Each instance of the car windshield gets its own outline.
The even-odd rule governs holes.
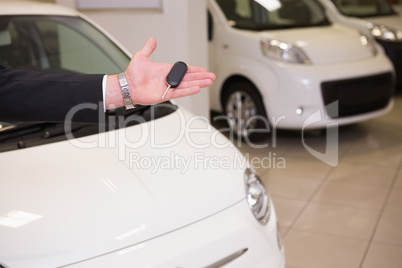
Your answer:
[[[321,26],[330,24],[326,17],[322,6],[315,0],[216,0],[224,13],[230,25],[236,28],[257,31],[281,29],[292,28]]]
[[[102,33],[79,17],[57,16],[0,16],[0,65],[11,68],[45,72],[50,73],[99,73],[112,74],[117,73],[126,68],[130,58]]]
[[[389,3],[385,0],[331,0],[342,14],[347,16],[360,17],[368,17],[381,16],[394,15],[396,14]]]
[[[108,74],[116,74],[126,69],[130,60],[129,56],[123,51],[104,34],[81,18],[65,16],[0,16],[0,64],[8,68],[51,73]],[[20,122],[16,123],[0,122],[0,152],[39,145],[66,139],[64,124],[44,122],[28,123]],[[167,103],[150,107],[140,106],[136,109],[126,111],[121,108],[107,113],[107,127],[101,127],[97,125],[83,124],[75,124],[70,128],[76,138],[123,127],[111,123],[119,116],[129,117],[134,116],[141,116],[143,122],[162,117],[175,111],[177,107],[169,103],[170,107]],[[135,120],[123,126],[129,126],[140,122]]]

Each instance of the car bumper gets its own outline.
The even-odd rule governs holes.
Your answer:
[[[278,71],[278,83],[280,89],[264,96],[264,102],[271,125],[277,128],[300,129],[324,128],[330,125],[342,125],[355,123],[380,116],[390,111],[393,105],[392,95],[395,88],[393,68],[389,60],[382,53],[374,57],[366,60],[346,64],[324,65],[282,65]],[[325,98],[328,83],[336,86],[335,91],[338,95],[332,96],[332,100],[340,100],[335,105],[330,107],[331,110],[335,109],[339,114],[338,118],[333,116],[334,112],[328,113],[328,102]],[[342,105],[346,102],[349,107],[358,106],[369,106],[369,108],[364,108],[357,112],[345,115]],[[370,109],[371,101],[376,101],[376,93],[382,98],[381,105],[373,105]],[[376,83],[372,83],[377,77],[382,75],[387,78]],[[363,98],[370,94],[370,98]]]
[[[190,225],[159,237],[148,240],[141,243],[77,263],[66,266],[73,268],[104,267],[182,267],[219,267],[227,262],[226,267],[238,268],[249,267],[285,267],[284,249],[281,244],[278,231],[276,214],[273,208],[270,220],[264,227],[256,221],[247,206],[246,201],[241,201],[231,207],[212,216]]]

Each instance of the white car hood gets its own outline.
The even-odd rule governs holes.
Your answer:
[[[55,267],[69,264],[125,248],[159,236],[207,217],[224,209],[244,199],[243,174],[244,168],[238,160],[243,158],[238,151],[232,147],[217,149],[211,147],[194,149],[195,144],[211,144],[211,136],[217,133],[215,129],[205,132],[205,124],[198,122],[191,123],[191,128],[202,128],[206,134],[189,134],[190,142],[183,136],[177,136],[183,123],[176,112],[165,117],[152,122],[124,129],[120,132],[112,132],[78,139],[74,145],[67,141],[15,151],[0,154],[2,188],[0,190],[0,262],[10,267]],[[113,146],[110,137],[134,141],[142,140],[138,149],[131,143],[126,146]],[[204,162],[207,158],[238,162],[238,166],[228,165],[221,167]],[[186,169],[173,159],[181,157],[192,161]],[[140,140],[151,132],[144,131],[144,125],[149,131],[152,127],[157,130],[155,136]],[[222,144],[228,141],[220,134],[213,138]],[[177,143],[168,148],[156,149],[154,147],[173,142]],[[77,145],[91,147],[97,141],[97,147],[89,149],[76,148]],[[150,165],[151,160],[159,161],[159,167]]]
[[[274,31],[261,33],[262,37],[275,38],[281,41],[290,42],[302,48],[309,58],[312,64],[332,64],[356,61],[366,59],[373,56],[372,52],[361,44],[359,31],[337,24],[330,25],[332,26],[316,27],[298,28],[280,31]]]
[[[372,17],[366,18],[365,19],[373,23],[381,25],[381,24],[390,27],[394,28],[392,29],[401,30],[402,32],[402,17],[397,15],[393,15],[393,16]]]

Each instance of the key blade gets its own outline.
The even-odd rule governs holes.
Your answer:
[[[171,86],[172,85],[168,85],[168,86],[164,93],[162,97],[162,101],[163,100],[169,90]]]

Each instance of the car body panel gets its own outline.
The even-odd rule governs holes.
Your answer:
[[[160,268],[171,267],[223,267],[238,268],[251,267],[255,268],[272,267],[285,267],[284,258],[284,247],[278,249],[278,245],[272,242],[278,242],[278,238],[275,233],[277,229],[275,215],[267,226],[263,226],[256,222],[251,214],[246,211],[247,204],[244,200],[223,211],[186,227],[158,238],[149,240],[99,257],[67,266],[73,268],[111,267],[125,267],[125,263],[131,263],[138,267]],[[219,265],[220,261],[239,252],[244,254],[237,257],[233,256],[225,266]],[[149,259],[154,260],[150,265]],[[154,256],[157,251],[159,256]],[[229,225],[224,222],[230,221]]]
[[[391,27],[395,29],[402,30],[402,24],[401,26],[402,21],[402,17],[399,15],[392,15],[388,16],[374,17],[364,18],[367,20],[374,23],[381,24]]]
[[[2,239],[13,242],[5,248],[1,248],[2,259],[5,263],[20,262],[35,263],[36,259],[46,259],[49,266],[59,266],[100,255],[148,240],[180,228],[219,212],[244,199],[243,172],[246,167],[242,155],[234,147],[217,150],[209,146],[204,149],[200,148],[195,152],[184,136],[180,136],[181,131],[169,135],[160,130],[182,125],[181,118],[177,115],[180,111],[160,120],[119,130],[81,138],[73,142],[66,141],[0,154],[0,161],[4,167],[13,167],[16,162],[23,163],[23,168],[3,168],[1,181],[8,186],[1,189],[0,194],[7,202],[0,204],[0,214],[5,218],[13,219],[13,213],[22,212],[37,215],[38,219],[15,228],[8,226],[0,225]],[[209,132],[202,135],[194,135],[192,142],[199,144],[199,136],[205,144],[214,133],[219,136],[216,141],[224,142],[225,138],[211,127]],[[115,147],[106,146],[102,148],[94,145],[109,139],[110,135],[117,135],[120,139]],[[144,128],[155,128],[155,137],[145,137],[148,133]],[[205,127],[205,122],[194,122],[191,128]],[[203,160],[207,158],[216,160],[215,168]],[[13,252],[27,252],[27,257],[15,256]],[[166,146],[166,148],[152,148],[153,142]],[[223,159],[228,163],[226,169],[218,163]],[[189,165],[180,167],[179,157]],[[183,112],[183,118],[190,115]],[[46,237],[41,233],[46,229]],[[130,142],[122,137],[129,137]],[[139,143],[132,143],[138,138]],[[167,146],[173,142],[175,146]],[[87,147],[93,144],[94,148]]]
[[[313,65],[347,63],[372,58],[371,50],[363,48],[359,39],[360,35],[353,29],[337,24],[326,27],[312,27],[297,29],[290,29],[286,31],[263,32],[259,34],[259,38],[270,38],[290,42],[299,46],[306,52],[310,60]],[[337,51],[337,53],[328,53],[328,51]]]

